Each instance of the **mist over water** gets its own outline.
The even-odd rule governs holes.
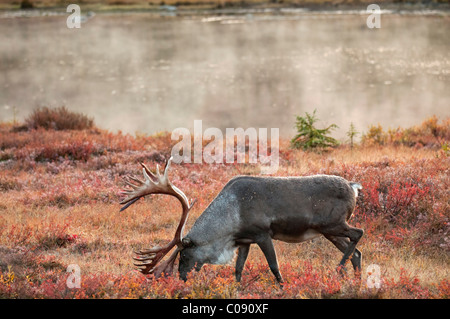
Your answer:
[[[24,119],[36,106],[63,106],[92,116],[98,126],[113,131],[153,133],[183,127],[193,129],[194,119],[203,120],[203,129],[216,126],[224,131],[226,127],[280,128],[280,136],[293,137],[295,116],[316,110],[322,126],[335,123],[340,127],[333,136],[343,139],[352,121],[358,131],[366,131],[369,125],[381,123],[384,127],[411,126],[434,114],[440,117],[450,116],[450,20],[447,14],[426,16],[416,15],[386,14],[381,16],[381,29],[369,29],[366,25],[367,14],[326,14],[308,13],[285,15],[270,15],[245,14],[229,16],[157,17],[144,14],[98,14],[79,29],[67,29],[65,16],[0,19],[0,121],[12,121],[15,107],[18,121]]]

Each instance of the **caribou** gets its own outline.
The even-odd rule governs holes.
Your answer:
[[[273,243],[273,239],[295,244],[323,235],[344,254],[337,268],[342,272],[349,258],[356,273],[360,277],[362,253],[355,247],[365,232],[361,229],[353,227],[347,223],[354,211],[359,190],[363,187],[358,183],[348,181],[342,177],[330,175],[319,175],[300,177],[238,176],[233,178],[228,182],[195,222],[187,235],[183,237],[183,231],[190,211],[195,203],[189,201],[186,195],[169,180],[168,175],[172,157],[167,160],[162,176],[158,164],[155,174],[141,162],[144,180],[129,176],[124,179],[127,186],[121,193],[127,197],[120,202],[123,206],[120,211],[124,210],[141,198],[151,194],[165,194],[175,197],[180,201],[182,208],[181,218],[175,232],[174,238],[165,246],[135,251],[135,265],[144,274],[152,274],[157,278],[163,274],[168,275],[172,274],[175,260],[180,254],[178,270],[180,278],[186,281],[188,273],[194,269],[199,271],[204,264],[227,264],[233,260],[236,250],[235,278],[239,283],[251,244],[257,244],[262,251],[274,276],[279,283],[284,282],[279,270],[277,258]],[[169,258],[162,262],[163,258],[175,247]]]

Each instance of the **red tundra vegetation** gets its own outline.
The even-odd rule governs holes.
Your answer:
[[[77,117],[82,124],[81,129],[69,125],[70,129],[54,125],[46,128],[30,118],[23,127],[15,127],[10,123],[0,123],[0,298],[448,298],[450,294],[450,226],[449,161],[450,119],[440,121],[434,117],[415,127],[385,131],[379,126],[370,127],[358,146],[351,147],[345,144],[322,153],[290,149],[288,139],[280,141],[280,165],[277,176],[324,174],[338,175],[363,185],[351,224],[366,231],[358,246],[363,254],[362,280],[356,280],[350,266],[344,277],[334,270],[342,255],[326,240],[321,238],[299,244],[291,244],[275,241],[281,272],[285,280],[282,290],[276,283],[261,252],[257,247],[252,248],[240,283],[234,282],[233,265],[205,265],[200,272],[190,273],[186,283],[176,275],[156,279],[138,273],[132,263],[132,251],[157,244],[163,245],[172,237],[179,218],[178,201],[166,196],[155,196],[142,200],[123,213],[119,212],[119,190],[124,187],[122,179],[125,175],[140,175],[139,162],[144,162],[150,167],[163,163],[175,142],[171,141],[169,132],[151,136],[113,133],[96,128],[89,119]],[[231,177],[242,174],[259,174],[259,166],[254,164],[182,164],[173,166],[170,179],[191,198],[197,200],[187,224],[187,230]],[[67,281],[72,274],[66,270],[71,263],[80,266],[80,288],[70,288]],[[369,284],[374,280],[379,284],[375,288]],[[368,267],[372,263],[379,268]]]

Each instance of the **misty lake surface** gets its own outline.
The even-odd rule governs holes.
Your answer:
[[[441,118],[450,116],[450,17],[448,11],[429,14],[413,13],[388,13],[381,15],[381,29],[369,29],[366,24],[368,14],[355,12],[306,12],[299,11],[281,13],[241,12],[237,14],[197,14],[174,17],[143,13],[97,14],[82,24],[80,29],[68,29],[66,25],[67,14],[31,17],[0,17],[0,121],[22,120],[37,106],[65,107],[92,116],[99,127],[133,134],[137,132],[151,134],[183,127],[193,130],[194,120],[203,120],[203,130],[209,127],[226,128],[279,128],[281,136],[293,137],[295,117],[316,109],[320,127],[335,123],[340,127],[333,136],[343,139],[352,121],[358,131],[365,132],[371,124],[381,124],[384,128],[416,125],[434,114]]]

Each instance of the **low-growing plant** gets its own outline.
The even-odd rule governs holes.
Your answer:
[[[446,118],[440,124],[438,119],[436,116],[432,116],[424,121],[419,125],[407,128],[390,128],[386,132],[380,124],[370,126],[368,131],[362,135],[361,143],[365,145],[379,145],[381,146],[389,144],[395,145],[416,146],[440,147],[444,143],[450,141],[450,118]]]
[[[26,126],[30,129],[35,129],[40,128],[58,130],[82,130],[94,128],[94,121],[86,115],[70,111],[64,106],[56,108],[43,107],[35,109],[29,117],[25,120]]]
[[[354,140],[355,138],[359,133],[356,129],[353,123],[351,123],[348,131],[347,132],[347,136],[349,137],[350,143],[350,148],[353,149],[354,145]]]
[[[388,139],[387,133],[384,132],[383,127],[379,124],[377,125],[371,125],[367,133],[363,134],[362,139],[362,143],[365,144],[385,145],[387,143]]]
[[[337,140],[329,136],[330,132],[339,127],[335,124],[332,124],[327,127],[323,129],[319,129],[314,126],[318,120],[316,116],[316,110],[314,110],[312,114],[306,113],[305,117],[297,116],[296,125],[297,133],[291,141],[291,145],[293,148],[306,150],[315,149],[323,149],[336,146],[339,144]]]

